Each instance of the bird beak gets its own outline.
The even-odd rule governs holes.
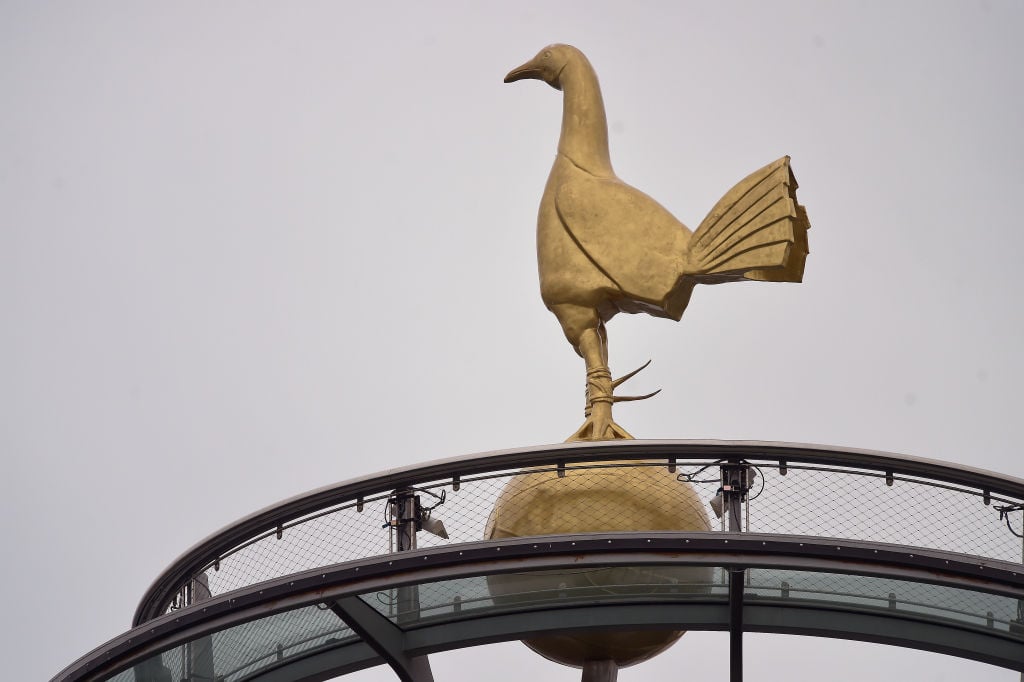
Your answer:
[[[509,83],[524,79],[541,79],[541,70],[532,60],[514,69],[507,74],[504,79],[504,83]]]

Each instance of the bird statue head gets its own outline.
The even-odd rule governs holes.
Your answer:
[[[509,72],[504,79],[505,84],[524,79],[532,79],[541,80],[558,90],[562,90],[561,75],[567,64],[577,55],[582,56],[581,52],[572,46],[561,44],[554,44],[544,48],[531,60]]]

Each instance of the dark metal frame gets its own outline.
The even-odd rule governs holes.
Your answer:
[[[156,579],[139,604],[132,624],[138,625],[163,615],[174,596],[191,578],[245,542],[279,528],[284,524],[329,508],[429,482],[450,479],[454,483],[468,476],[525,467],[619,460],[664,460],[670,468],[685,460],[717,460],[737,462],[747,459],[778,462],[780,468],[797,463],[855,468],[882,473],[889,480],[897,476],[914,477],[976,489],[987,499],[991,496],[1003,496],[1024,501],[1024,480],[972,468],[919,458],[864,450],[771,442],[731,441],[639,441],[633,440],[566,444],[511,450],[450,459],[394,470],[386,474],[365,477],[315,490],[261,510],[213,534],[180,556]]]
[[[424,626],[384,626],[350,600],[355,595],[386,588],[461,577],[582,566],[657,565],[706,565],[733,568],[770,567],[894,578],[968,589],[1024,600],[1024,576],[1021,565],[955,553],[885,544],[805,537],[710,532],[704,533],[622,533],[557,536],[459,544],[355,561],[293,575],[229,593],[155,619],[115,639],[72,664],[53,679],[58,682],[101,679],[177,645],[247,621],[311,604],[329,604],[365,639],[359,644],[342,645],[336,652],[320,650],[253,677],[260,680],[318,680],[376,664],[389,663],[404,681],[429,681],[429,669],[416,659],[429,653],[487,642],[519,639],[558,629],[615,628],[730,629],[736,615],[728,604],[707,602],[702,605],[632,604],[577,606],[485,616],[465,611],[465,619]],[[851,605],[830,604],[819,607],[742,603],[743,630],[817,635],[887,643],[946,653],[1024,671],[1024,639],[924,615],[898,611],[881,614]]]
[[[332,611],[366,642],[397,674],[403,682],[433,682],[433,678],[427,657],[411,655],[407,652],[408,645],[405,639],[404,631],[357,597],[349,595],[335,600],[330,607]]]
[[[729,566],[728,572],[730,658],[730,682],[743,682],[744,586],[746,566]],[[723,506],[728,517],[729,532],[738,533],[743,530],[741,520],[742,506],[747,500],[751,485],[752,469],[741,460],[730,460],[720,466],[721,482],[720,492],[723,496]]]

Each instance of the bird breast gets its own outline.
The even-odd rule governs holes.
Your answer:
[[[560,153],[556,158],[546,186],[539,209],[537,232],[537,244],[538,266],[542,299],[548,307],[561,304],[574,304],[598,309],[604,301],[622,294],[615,282],[600,269],[575,240],[560,218],[555,200],[556,194],[559,188],[574,181],[584,181],[591,176],[577,167]]]

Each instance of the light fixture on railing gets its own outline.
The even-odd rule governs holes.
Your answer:
[[[430,510],[421,510],[420,527],[425,531],[443,539],[448,539],[449,537],[443,522],[439,519],[433,517]]]
[[[709,504],[717,518],[721,519],[723,515],[724,497],[721,490],[710,500]]]

